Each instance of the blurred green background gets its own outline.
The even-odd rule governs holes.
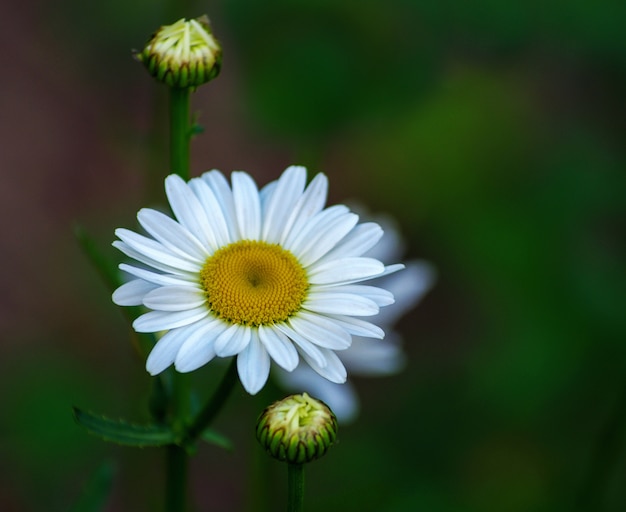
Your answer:
[[[1,167],[0,211],[4,292],[1,299],[0,392],[0,510],[69,511],[95,474],[109,475],[111,495],[103,510],[159,510],[163,484],[161,453],[157,450],[130,450],[98,442],[72,423],[71,405],[139,421],[146,420],[149,379],[130,344],[124,320],[73,239],[73,226],[80,222],[111,257],[120,258],[110,247],[115,227],[136,227],[135,212],[143,206],[163,204],[162,179],[167,173],[164,87],[155,84],[131,55],[159,25],[207,13],[224,48],[223,74],[192,97],[206,131],[192,144],[194,175],[211,168],[245,169],[264,184],[293,162],[330,175],[332,202],[357,198],[373,211],[395,215],[407,237],[407,256],[425,258],[437,265],[438,285],[401,324],[410,364],[398,377],[356,381],[364,404],[359,421],[340,430],[340,444],[308,469],[307,508],[323,510],[463,512],[626,511],[626,144],[626,2],[563,1],[344,0],[168,2],[160,0],[2,3]],[[237,447],[231,454],[205,445],[193,462],[193,501],[198,511],[283,510],[286,490],[285,468],[266,457],[253,439],[254,421],[263,407],[283,393],[270,385],[256,398],[237,390],[216,426],[232,437]],[[213,364],[194,375],[208,395],[220,367]]]

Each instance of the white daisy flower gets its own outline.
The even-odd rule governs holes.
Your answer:
[[[400,270],[404,265],[385,265],[377,259],[363,256],[383,236],[382,228],[374,222],[358,224],[358,216],[341,204],[326,209],[327,177],[319,173],[306,188],[306,169],[292,165],[276,180],[259,191],[251,176],[243,172],[232,172],[232,187],[219,171],[211,171],[186,183],[175,174],[165,180],[166,193],[176,220],[156,210],[142,208],[136,216],[150,238],[122,228],[115,230],[119,240],[112,245],[143,265],[120,264],[120,269],[135,277],[114,292],[112,301],[121,306],[143,305],[151,310],[136,319],[132,325],[137,332],[165,332],[147,357],[146,368],[150,374],[157,375],[173,364],[180,373],[193,371],[215,358],[237,356],[237,368],[242,385],[251,394],[258,392],[267,381],[272,360],[286,371],[294,370],[302,358],[318,375],[334,383],[346,381],[346,369],[335,352],[350,348],[353,335],[383,339],[384,333],[381,328],[361,318],[378,314],[380,307],[394,303],[393,295],[385,289],[357,283]]]
[[[434,284],[436,273],[434,267],[426,261],[414,260],[406,263],[406,269],[401,273],[383,277],[374,283],[393,293],[396,301],[392,306],[384,308],[373,320],[386,331],[386,339],[376,340],[355,336],[351,346],[339,354],[340,359],[351,375],[370,377],[391,375],[403,370],[406,360],[399,334],[391,330],[394,323],[409,310],[416,306]],[[359,398],[355,388],[350,381],[339,385],[324,379],[304,365],[300,365],[292,372],[288,373],[281,371],[275,373],[279,383],[287,389],[300,392],[304,390],[320,399],[329,405],[341,423],[349,423],[355,419],[359,410]],[[381,242],[363,255],[385,261],[399,260],[403,251],[402,241],[394,222],[388,218],[382,218],[379,222],[384,228],[384,235]]]

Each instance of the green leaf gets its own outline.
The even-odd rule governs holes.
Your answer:
[[[85,428],[88,432],[105,440],[119,444],[137,447],[154,447],[175,444],[178,439],[177,435],[167,426],[154,424],[142,425],[132,424],[122,420],[115,420],[83,411],[75,407],[73,407],[74,417],[77,423]]]
[[[232,442],[225,436],[211,429],[205,429],[202,433],[200,437],[202,440],[208,443],[225,449],[231,451],[233,448]]]
[[[96,512],[104,510],[113,486],[113,479],[115,472],[115,466],[109,461],[104,461],[90,477],[78,499],[70,509],[71,512]]]

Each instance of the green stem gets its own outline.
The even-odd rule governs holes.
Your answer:
[[[187,498],[186,500],[187,489],[188,455],[184,448],[177,445],[171,445],[167,447],[167,463],[166,512],[184,512],[187,508]]]
[[[187,430],[186,440],[193,441],[199,437],[204,429],[207,428],[226,401],[232,390],[237,382],[237,375],[236,358],[233,357],[229,366],[221,381],[219,386],[210,400],[198,414],[190,426]]]
[[[190,90],[186,88],[172,88],[170,90],[170,171],[177,174],[186,181],[190,179]],[[188,455],[184,447],[176,445],[167,446],[166,512],[185,512],[187,505],[187,495]],[[170,397],[170,410],[172,414],[172,424],[175,429],[184,429],[190,415],[190,384],[189,377],[174,371],[172,375],[172,391]]]
[[[288,512],[303,512],[304,508],[304,465],[300,464],[288,463]]]
[[[171,398],[173,423],[176,429],[183,430],[189,421],[191,413],[191,386],[190,375],[177,372],[172,368],[172,394]]]
[[[190,179],[190,143],[191,135],[190,112],[190,90],[187,88],[176,88],[172,87],[170,90],[170,171],[176,173],[186,181]]]
[[[187,430],[185,436],[185,441],[180,445],[171,445],[167,447],[167,471],[166,512],[184,512],[186,508],[186,494],[188,466],[188,454],[186,449],[187,443],[191,443],[200,436],[202,432],[209,424],[220,410],[237,381],[236,360],[234,357],[230,365],[214,395],[205,408],[201,410]],[[183,409],[183,404],[189,404],[189,382],[184,374],[174,373],[174,391],[172,395],[174,410],[174,421],[180,428],[184,426],[188,409]]]

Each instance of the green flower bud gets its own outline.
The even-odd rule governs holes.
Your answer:
[[[261,445],[276,459],[294,464],[302,464],[316,459],[323,456],[336,439],[338,427],[337,420],[334,414],[326,404],[304,393],[300,395],[292,395],[267,407],[259,417],[256,428],[256,436]]]
[[[136,58],[143,63],[153,77],[171,87],[186,88],[195,88],[209,81],[218,75],[221,67],[221,48],[211,32],[207,15],[191,20],[182,19],[171,25],[162,26],[150,39],[143,50],[136,54]]]

